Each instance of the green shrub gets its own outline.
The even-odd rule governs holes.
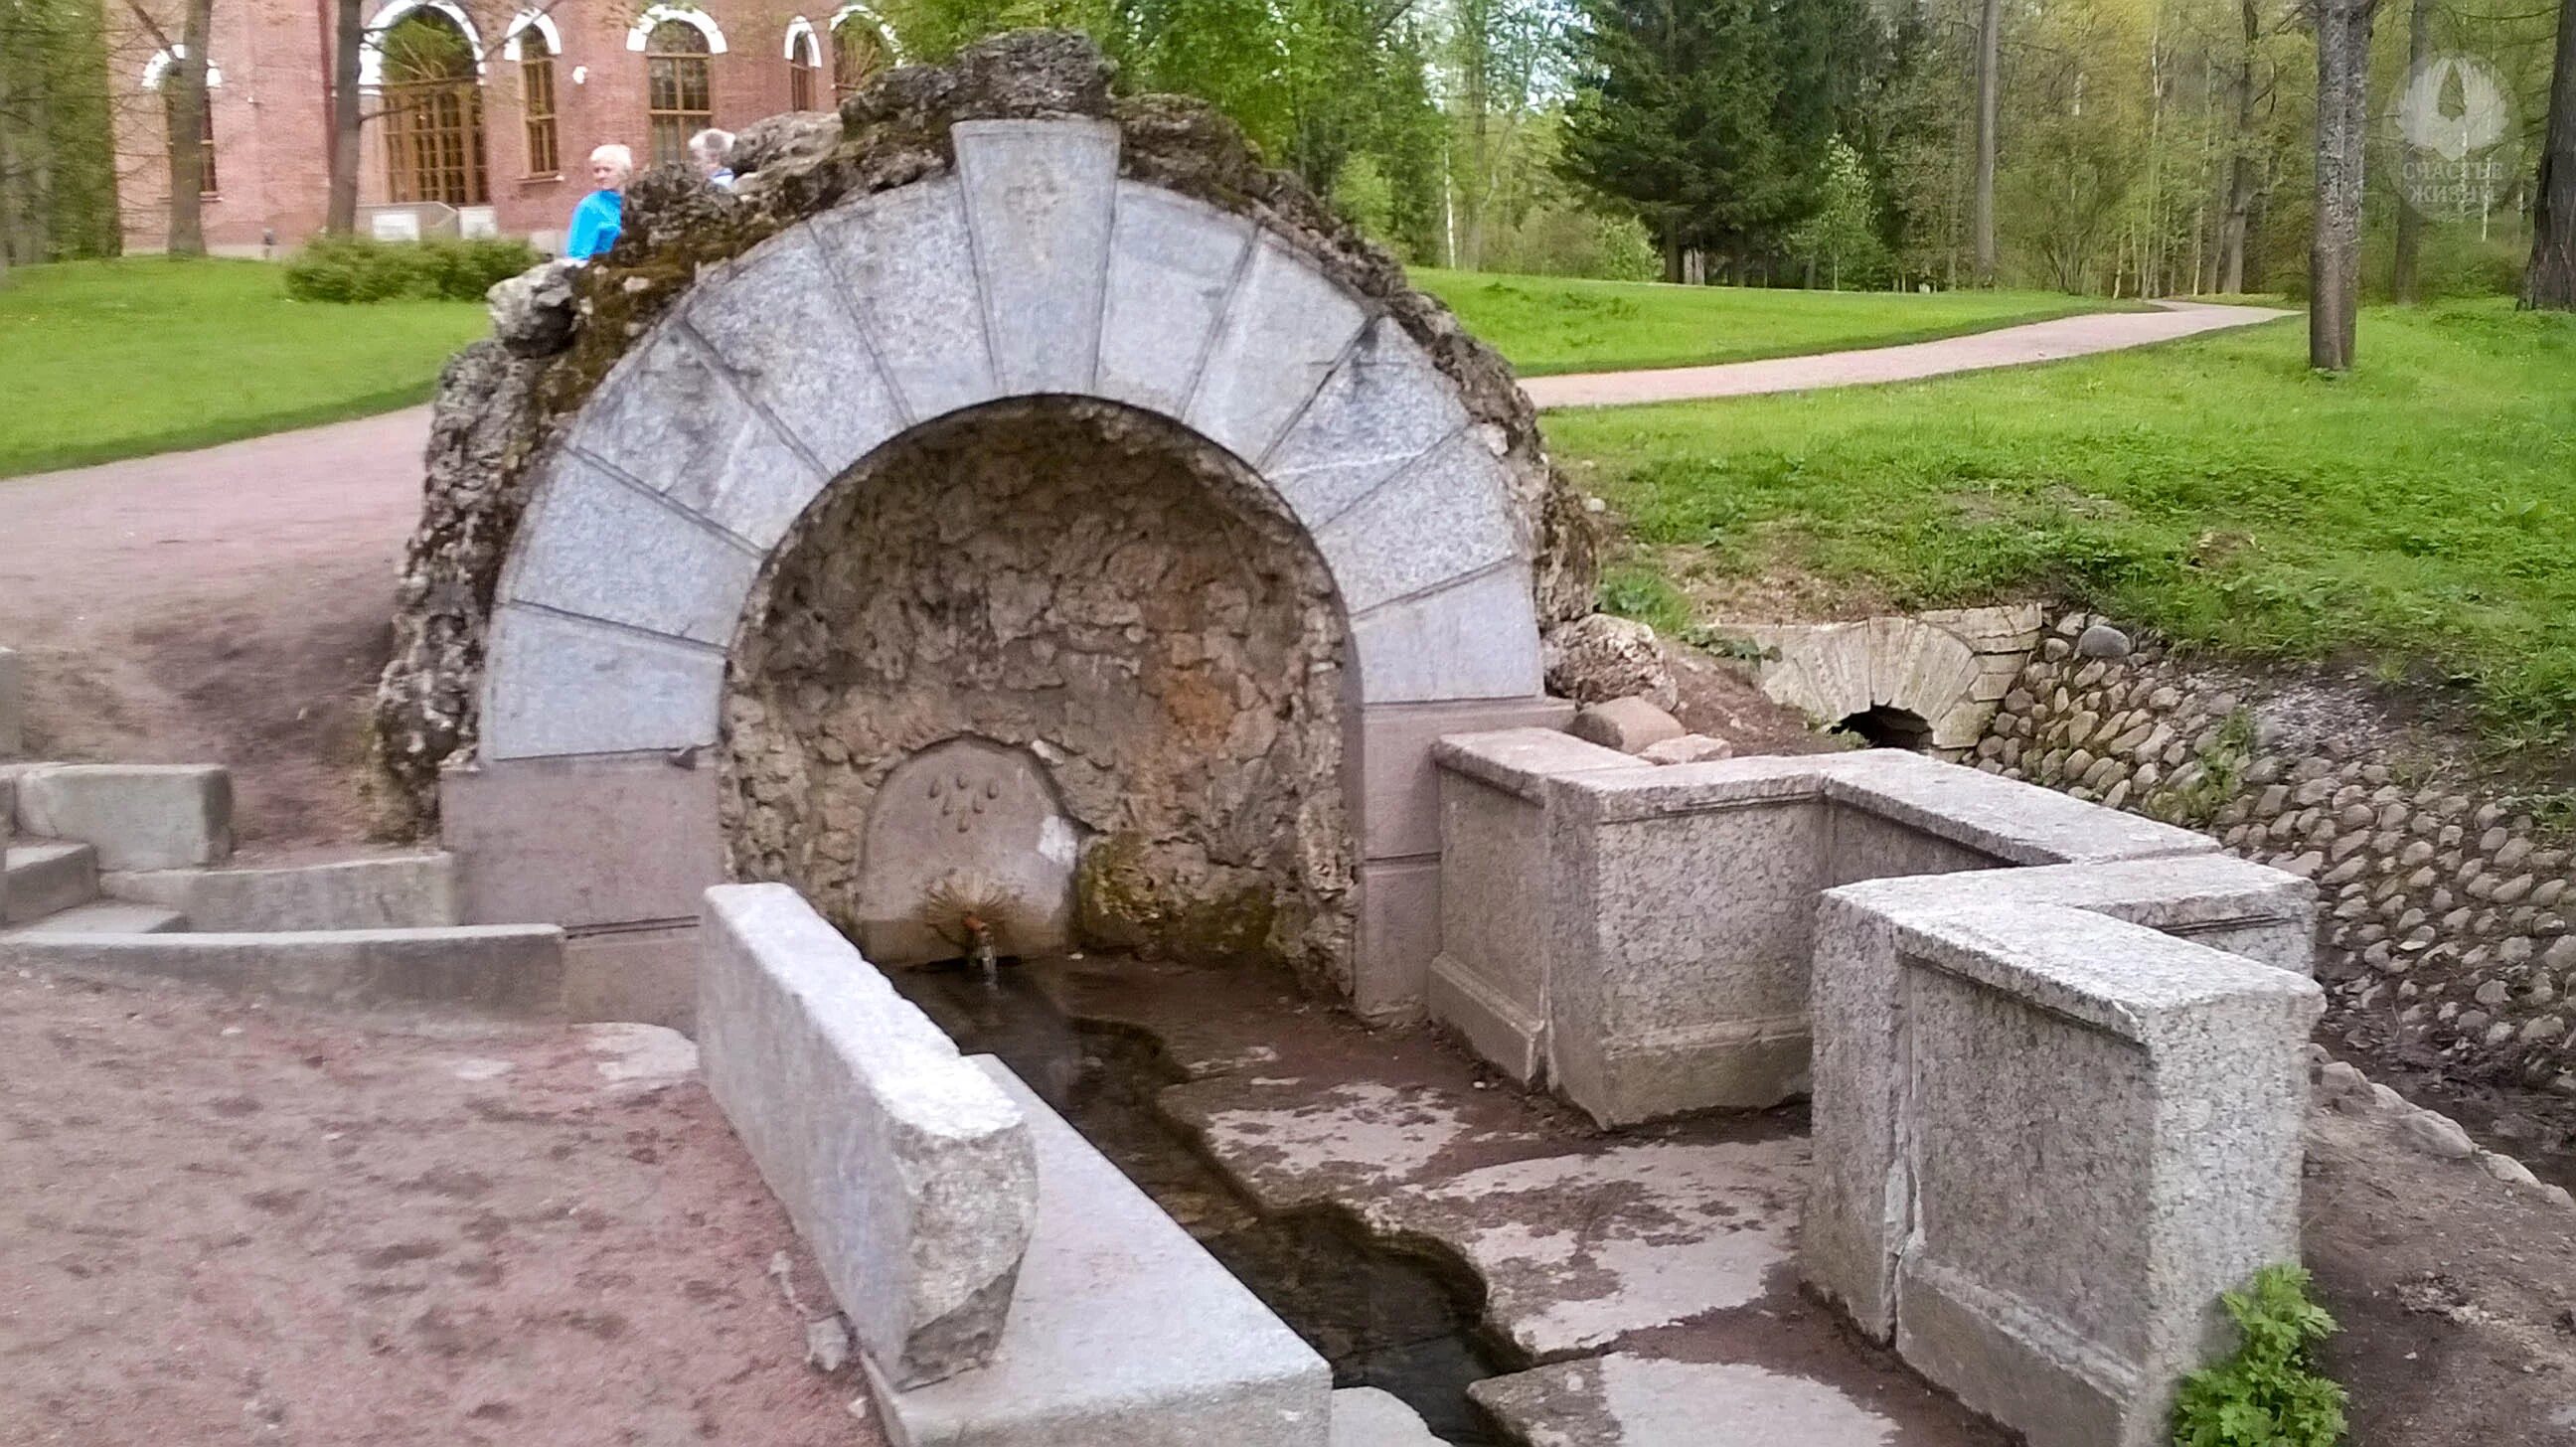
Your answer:
[[[368,238],[324,236],[309,242],[286,266],[285,283],[288,294],[298,300],[345,303],[369,303],[394,300],[480,300],[491,285],[535,265],[540,256],[523,241],[491,239],[382,243]]]
[[[2230,1358],[2185,1380],[2175,1412],[2175,1447],[2333,1447],[2345,1434],[2345,1389],[2314,1370],[2310,1354],[2316,1342],[2340,1329],[2329,1314],[2308,1299],[2309,1273],[2295,1266],[2275,1265],[2256,1272],[2246,1291],[2224,1293],[2221,1301],[2242,1335],[2240,1346]]]

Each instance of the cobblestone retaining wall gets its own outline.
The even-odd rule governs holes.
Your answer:
[[[2486,785],[2443,743],[2402,726],[2357,687],[2179,661],[2152,639],[2134,647],[2101,618],[2073,611],[2055,616],[1970,758],[1976,767],[2212,833],[2232,852],[2317,880],[2323,894],[2319,973],[2330,989],[2329,1030],[2408,1036],[2461,1065],[2575,1093],[2576,941],[2568,919],[2576,909],[2568,843]]]

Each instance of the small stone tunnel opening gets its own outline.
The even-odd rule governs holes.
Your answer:
[[[1849,715],[1836,724],[1833,731],[1859,739],[1865,747],[1925,752],[1931,748],[1932,726],[1919,715],[1909,710],[1886,705],[1874,705],[1867,710]]]
[[[1086,398],[1044,397],[1001,401],[924,424],[882,446],[823,492],[782,544],[754,593],[734,649],[725,718],[726,827],[738,877],[790,882],[886,966],[968,955],[957,921],[1000,922],[1002,956],[1119,948],[1191,958],[1254,957],[1291,964],[1315,984],[1347,988],[1353,846],[1343,791],[1345,625],[1338,596],[1313,542],[1264,483],[1216,445],[1159,416]]]

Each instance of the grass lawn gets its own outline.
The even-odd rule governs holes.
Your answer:
[[[1700,365],[1919,341],[2092,311],[2135,309],[2133,305],[2045,292],[1969,291],[1921,294],[1684,286],[1490,274],[1418,268],[1410,272],[1414,284],[1447,303],[1471,331],[1500,350],[1523,375]]]
[[[1800,588],[1810,597],[1913,608],[1974,603],[2055,590],[2186,640],[2263,658],[2369,657],[2385,677],[2462,685],[2498,744],[2563,742],[2576,724],[2576,317],[2518,314],[2500,300],[2364,312],[2358,372],[2337,380],[2307,370],[2303,319],[2085,360],[1884,388],[1548,415],[1544,423],[1556,454],[1628,518],[1635,549],[1607,586],[1611,605],[1672,624],[1723,601]]]
[[[13,404],[0,412],[0,477],[197,446],[383,411],[426,399],[445,358],[488,325],[479,303],[411,302],[360,306],[294,302],[284,295],[281,268],[255,261],[136,259],[16,268],[0,280],[0,357],[12,358]]]

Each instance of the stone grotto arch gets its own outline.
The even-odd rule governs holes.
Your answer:
[[[1291,183],[1254,165],[1228,126],[1169,102],[1110,102],[1106,66],[1079,38],[1024,34],[972,49],[948,72],[904,68],[848,102],[837,135],[747,136],[758,170],[713,222],[639,184],[628,244],[575,282],[571,348],[523,320],[515,355],[452,367],[379,714],[382,754],[399,791],[440,816],[473,918],[551,918],[578,929],[622,933],[685,924],[699,889],[723,875],[720,809],[740,828],[743,793],[724,794],[729,680],[767,624],[766,579],[817,501],[909,441],[995,407],[1130,415],[1233,475],[1320,569],[1325,652],[1338,676],[1332,790],[1346,858],[1307,870],[1349,881],[1323,908],[1349,920],[1308,965],[1373,1015],[1414,1009],[1437,933],[1437,816],[1427,750],[1439,734],[1563,717],[1542,687],[1541,628],[1589,606],[1589,538],[1538,448],[1528,407],[1497,360]],[[867,762],[878,774],[945,738],[916,737]],[[758,238],[729,255],[706,256],[708,236]],[[566,408],[580,367],[601,368],[597,385]],[[889,148],[918,172],[887,184]],[[657,312],[624,301],[658,286]]]

